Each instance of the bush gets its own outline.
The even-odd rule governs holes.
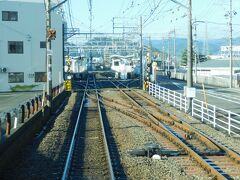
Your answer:
[[[37,86],[38,85],[15,85],[17,86],[10,87],[11,91],[29,91],[33,89],[33,88]]]

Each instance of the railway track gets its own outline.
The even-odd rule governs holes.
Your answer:
[[[87,83],[85,87],[84,97],[81,104],[76,125],[71,142],[69,150],[68,157],[66,162],[62,179],[115,179],[119,178],[126,179],[126,176],[121,165],[117,147],[116,145],[108,123],[106,114],[104,110],[104,104],[99,101],[101,97],[97,94],[95,79],[93,74],[88,79]]]
[[[189,156],[209,174],[209,176],[219,179],[236,179],[240,177],[240,166],[239,164],[240,160],[240,156],[229,148],[224,146],[220,143],[216,142],[212,139],[199,132],[188,124],[178,119],[172,115],[159,109],[154,103],[145,97],[136,92],[129,89],[122,89],[118,88],[124,86],[120,83],[112,82],[122,93],[126,99],[131,102],[132,109],[138,110],[142,116],[140,117],[136,115],[136,119],[137,119],[146,124],[173,142],[179,147],[181,147],[184,151]],[[189,172],[196,172],[197,166],[193,166]],[[132,113],[127,112],[131,116],[133,116]]]

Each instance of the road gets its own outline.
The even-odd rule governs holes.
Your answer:
[[[38,91],[36,92],[14,92],[4,93],[0,93],[0,113],[9,111],[10,110],[17,107],[21,104],[26,102],[28,100],[42,93],[43,92]]]
[[[208,103],[224,109],[229,110],[236,113],[240,113],[240,100],[239,102],[240,96],[240,88],[228,88],[216,87],[207,85],[207,87],[205,84],[205,91],[207,104]],[[186,86],[186,82],[184,81],[173,79],[169,79],[165,76],[159,75],[157,75],[157,82],[160,86],[183,93],[184,86]],[[196,89],[196,98],[202,101],[205,101],[203,88],[201,84],[193,84]]]

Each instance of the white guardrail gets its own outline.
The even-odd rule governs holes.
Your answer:
[[[211,124],[214,128],[221,130],[222,130],[230,135],[231,134],[236,135],[240,135],[240,115],[224,109],[215,106],[196,99],[192,99],[192,109],[191,115],[197,119],[201,120],[203,122]],[[187,108],[187,97],[186,97],[182,94],[177,92],[160,86],[156,84],[150,83],[149,84],[149,94],[154,97],[173,106],[178,109],[186,113],[188,109]]]

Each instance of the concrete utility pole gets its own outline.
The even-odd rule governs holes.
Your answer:
[[[162,38],[162,67],[164,74],[165,72],[165,53],[164,40],[164,35]]]
[[[194,32],[195,41],[194,45],[195,49],[194,47],[195,51],[195,77],[194,82],[197,83],[197,22],[195,17],[195,21],[194,24],[195,22],[194,26],[195,34]]]
[[[150,81],[151,81],[151,77],[150,79],[151,75],[151,70],[152,58],[151,60],[152,56],[152,49],[151,38],[149,35],[149,42],[148,51],[146,56],[148,56],[146,58],[147,62],[146,77],[147,80]]]
[[[113,35],[114,33],[114,25],[115,27],[114,20],[115,19],[114,16],[112,21],[113,23]]]
[[[176,62],[177,64],[176,59],[176,34],[175,27],[173,32],[174,34],[174,72],[176,76]]]
[[[208,56],[209,52],[208,43],[208,21],[197,21],[195,22],[205,23],[205,37],[203,45],[202,53],[206,56]]]
[[[92,22],[93,18],[92,11],[92,0],[89,0],[89,11],[90,17],[89,15],[90,23],[89,29],[90,35],[91,48],[90,51],[90,56],[89,59],[90,57],[89,61],[90,59],[89,65],[90,63],[90,70],[92,70]]]
[[[230,5],[229,20],[229,29],[230,33],[229,42],[230,46],[229,44],[230,48],[229,49],[230,59],[230,64],[229,62],[230,70],[230,81],[229,88],[232,88],[233,74],[233,66],[232,51],[232,0],[230,0]]]
[[[187,68],[188,66],[187,73],[187,88],[192,88],[193,84],[192,73],[192,1],[190,0],[188,0],[188,5],[189,3],[188,10],[188,44],[187,53],[188,51],[187,56]],[[192,102],[192,98],[190,96],[188,99],[188,111],[192,110],[191,109]]]
[[[169,73],[170,69],[170,31],[168,34],[168,59],[167,70]]]
[[[188,94],[188,90],[192,90],[189,88],[192,88],[193,84],[192,75],[192,1],[190,0],[188,0],[188,6],[186,6],[175,0],[170,0],[173,2],[180,5],[188,10],[188,39],[187,56],[187,87],[188,105],[188,112],[190,112],[192,103],[192,97],[189,97],[193,95],[192,94],[191,92],[189,96]]]
[[[46,42],[47,60],[47,105],[50,109],[51,111],[52,105],[52,58],[51,41],[51,36],[50,38],[49,33],[51,30],[51,14],[50,7],[51,9],[51,4],[50,0],[47,0],[46,3],[46,37]]]
[[[205,54],[207,57],[209,53],[208,42],[208,23],[209,22],[205,21]]]
[[[143,67],[144,69],[143,64],[143,37],[142,22],[142,15],[140,18],[140,79],[139,77],[140,81],[140,87],[142,86],[143,91],[144,89],[144,82],[143,84],[144,80],[144,72]]]

